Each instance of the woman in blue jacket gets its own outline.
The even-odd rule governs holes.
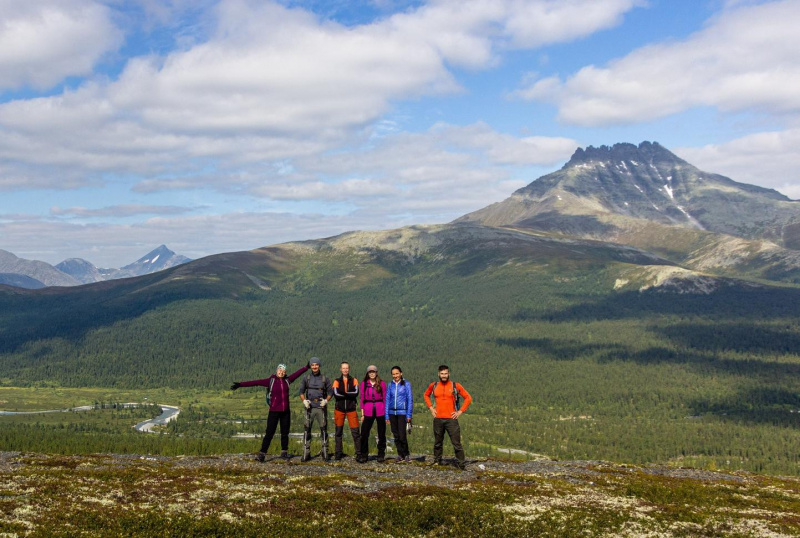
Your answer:
[[[411,462],[407,439],[407,429],[410,425],[412,420],[413,402],[412,389],[410,383],[403,378],[402,369],[398,366],[394,366],[391,371],[392,379],[386,392],[385,405],[385,413],[386,423],[390,425],[398,453],[397,462]]]

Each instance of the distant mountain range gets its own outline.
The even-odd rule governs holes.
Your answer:
[[[88,261],[78,258],[67,259],[54,266],[41,261],[22,259],[7,251],[0,249],[0,284],[30,289],[36,289],[48,286],[74,286],[104,281],[145,275],[186,263],[192,260],[168,249],[165,245],[161,245],[138,260],[119,269],[98,268]]]
[[[618,259],[625,253],[643,261],[637,271],[627,267],[618,280],[621,286],[667,285],[681,278],[704,282],[707,278],[728,277],[800,283],[800,204],[773,190],[741,183],[720,175],[702,171],[653,141],[636,145],[627,143],[578,149],[560,170],[540,177],[505,200],[466,215],[448,224],[430,227],[420,226],[380,232],[353,232],[330,238],[276,246],[286,253],[319,249],[387,251],[412,258],[458,242],[465,249],[486,249],[486,244],[497,244],[499,229],[523,233],[510,236],[531,248],[545,244],[568,253],[576,240],[602,259]],[[68,259],[54,267],[42,262],[29,262],[0,250],[0,273],[29,276],[47,286],[69,286],[144,275],[190,262],[162,245],[137,261],[119,269],[101,269],[82,259]],[[228,273],[228,268],[215,267],[222,260],[244,261],[246,252],[213,256],[189,265],[180,274],[200,276],[208,271]],[[252,286],[270,287],[254,276],[259,271],[243,268]],[[10,279],[7,275],[0,283],[12,284]],[[23,287],[35,287],[29,281]],[[494,254],[504,256],[501,249]]]

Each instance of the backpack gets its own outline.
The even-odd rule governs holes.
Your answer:
[[[460,410],[461,402],[461,397],[459,392],[455,381],[450,380],[453,386],[454,407],[456,411]],[[437,386],[441,382],[437,380],[433,385],[432,394],[434,394]]]
[[[320,374],[322,378],[322,384],[323,384],[322,388],[323,398],[327,398],[327,386],[329,382],[328,378],[323,374]],[[309,387],[309,385],[311,378],[312,374],[310,373],[306,375],[304,380],[306,389],[305,392],[306,398]]]
[[[266,405],[269,407],[271,404],[271,397],[273,385],[275,381],[275,380],[274,376],[270,381],[270,383],[268,389],[266,393]]]

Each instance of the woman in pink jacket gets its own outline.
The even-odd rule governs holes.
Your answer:
[[[358,463],[367,463],[370,433],[373,423],[377,422],[378,440],[378,462],[384,462],[386,445],[386,423],[384,419],[385,407],[384,399],[386,394],[386,383],[379,378],[377,366],[370,365],[361,386],[361,417],[362,421],[361,436],[361,456]]]

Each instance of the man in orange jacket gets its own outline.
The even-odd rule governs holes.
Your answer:
[[[463,470],[465,466],[465,454],[461,442],[460,428],[458,419],[466,410],[472,402],[472,398],[462,385],[451,381],[448,365],[440,365],[438,371],[439,381],[430,384],[424,395],[425,402],[434,418],[433,427],[435,440],[434,445],[434,465],[440,465],[443,451],[444,434],[446,430],[453,445],[459,468]],[[463,403],[459,402],[463,397]]]

